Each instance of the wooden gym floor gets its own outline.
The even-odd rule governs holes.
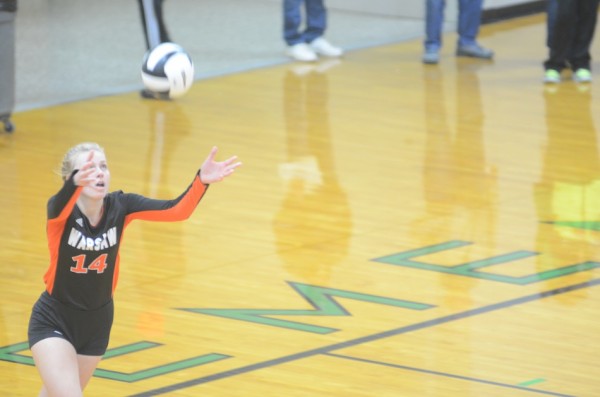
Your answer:
[[[454,34],[448,34],[439,66],[420,64],[421,42],[415,41],[351,52],[342,61],[282,65],[197,82],[187,96],[171,102],[144,100],[135,92],[16,113],[17,133],[0,137],[0,281],[0,395],[35,396],[41,384],[25,342],[30,307],[43,289],[42,277],[48,262],[45,235],[45,203],[61,184],[54,172],[67,148],[82,141],[96,141],[105,147],[112,174],[112,188],[164,198],[175,197],[185,188],[213,144],[220,147],[220,159],[236,153],[245,164],[231,179],[211,187],[194,215],[187,222],[171,224],[134,223],[128,228],[122,250],[120,282],[115,296],[116,314],[109,351],[86,390],[86,396],[329,396],[351,397],[446,396],[600,396],[600,161],[598,147],[600,76],[591,85],[577,85],[569,79],[554,87],[543,86],[541,62],[546,57],[544,16],[540,15],[484,26],[480,40],[498,53],[494,63],[453,57]],[[598,58],[600,45],[597,39],[592,52]]]

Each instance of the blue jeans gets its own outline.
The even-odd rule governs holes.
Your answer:
[[[327,13],[323,0],[283,0],[283,17],[284,21],[283,34],[285,42],[289,45],[301,43],[309,43],[324,34],[326,27],[327,17]],[[302,15],[301,8],[303,2],[306,10],[306,21],[304,30],[300,32],[300,27],[302,23]]]
[[[468,46],[477,44],[476,39],[478,34],[481,21],[481,13],[483,0],[458,0],[459,5],[458,26],[458,31],[459,37],[457,45],[460,47]],[[442,44],[442,31],[444,18],[445,0],[426,0],[426,24],[425,28],[426,38],[424,42],[425,49],[428,51],[439,51]]]

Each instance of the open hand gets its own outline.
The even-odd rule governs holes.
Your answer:
[[[94,155],[94,151],[90,150],[86,161],[75,175],[73,180],[76,186],[90,186],[96,183],[96,178],[95,174],[96,170],[96,166],[92,160]]]
[[[214,160],[218,150],[215,145],[202,165],[200,172],[200,178],[202,183],[209,184],[221,181],[226,177],[232,174],[236,168],[243,163],[236,161],[238,156],[234,156],[222,162],[217,162]]]

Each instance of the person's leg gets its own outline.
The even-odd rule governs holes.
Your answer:
[[[162,8],[163,0],[138,0],[140,7],[142,23],[144,30],[146,44],[148,49],[152,49],[161,43],[170,41],[169,35],[164,22]]]
[[[307,20],[307,27],[303,35],[305,41],[309,43],[313,51],[317,54],[328,57],[339,57],[343,55],[343,49],[340,48],[333,45],[323,37],[327,27],[327,11],[324,5],[324,0],[305,0]]]
[[[579,0],[578,3],[576,28],[574,35],[572,49],[569,55],[569,62],[573,70],[583,69],[590,70],[590,60],[591,62],[590,47],[594,36],[597,20],[598,8],[599,0]]]
[[[327,11],[322,0],[305,0],[306,12],[306,28],[303,34],[303,38],[305,42],[309,43],[322,36],[323,36],[327,26]]]
[[[171,41],[164,21],[162,8],[163,4],[163,0],[138,0],[146,45],[146,49],[150,50],[162,43]],[[147,89],[143,89],[140,93],[143,98],[168,100],[169,96],[163,93],[157,93]]]
[[[482,0],[459,0],[459,14],[458,31],[459,37],[457,45],[456,55],[478,58],[489,59],[493,58],[493,51],[483,47],[478,44],[477,39],[481,22],[481,18]]]
[[[56,337],[44,339],[33,345],[31,349],[34,361],[43,382],[43,387],[39,397],[83,397],[80,378],[77,355],[75,349],[69,342],[64,339]]]
[[[305,33],[300,31],[302,20],[302,15],[300,7],[305,0],[284,0],[283,4],[283,8],[284,28],[283,26],[284,39],[288,46],[286,51],[287,55],[296,60],[304,62],[312,62],[318,59],[317,55],[307,42],[305,37]]]
[[[458,27],[458,48],[462,47],[477,46],[477,35],[478,35],[481,22],[481,13],[483,0],[459,0]]]
[[[302,16],[300,7],[304,0],[283,0],[283,38],[289,47],[304,41],[300,32],[301,18]]]
[[[553,70],[559,72],[566,67],[566,62],[572,50],[573,40],[575,33],[575,29],[577,22],[577,0],[559,0],[556,11],[556,15],[551,42],[549,44],[550,49],[549,53],[549,57],[544,63],[545,70]]]
[[[549,49],[551,41],[552,43],[554,33],[557,14],[558,0],[548,0],[547,5],[547,37],[546,44]]]
[[[79,368],[79,377],[81,388],[83,391],[93,375],[95,370],[102,358],[102,356],[77,355],[77,360]]]
[[[426,52],[438,52],[442,45],[442,31],[443,25],[445,4],[446,4],[445,0],[426,0],[425,23],[425,36],[424,46]]]
[[[168,32],[163,16],[163,8],[164,0],[155,0],[155,7],[158,19],[159,28],[160,34],[160,42],[172,42]]]

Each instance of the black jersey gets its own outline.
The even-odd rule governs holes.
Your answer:
[[[208,186],[202,183],[198,173],[188,188],[178,198],[171,200],[159,200],[120,191],[109,193],[104,199],[103,215],[97,226],[92,226],[76,204],[82,188],[74,184],[73,173],[58,193],[49,200],[48,205],[47,235],[50,254],[50,265],[44,277],[47,292],[61,302],[75,308],[85,310],[94,310],[104,305],[111,300],[118,279],[119,265],[119,249],[125,227],[134,219],[157,221],[177,221],[187,219],[192,213],[203,196]]]

